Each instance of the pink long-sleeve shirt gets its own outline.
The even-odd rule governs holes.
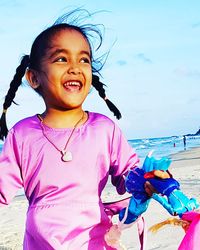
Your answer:
[[[37,115],[27,118],[19,122],[10,130],[2,151],[0,155],[0,204],[8,204],[15,195],[19,188],[24,187],[25,194],[29,202],[29,207],[27,213],[26,228],[24,240],[24,250],[95,250],[112,249],[105,244],[104,235],[110,226],[111,222],[104,209],[101,199],[101,194],[107,182],[109,175],[111,175],[112,184],[116,186],[118,193],[123,194],[125,191],[124,187],[123,176],[128,170],[136,165],[139,161],[137,156],[132,148],[129,144],[116,124],[107,117],[96,113],[88,112],[89,119],[80,127],[76,128],[70,141],[67,147],[73,154],[73,160],[68,162],[61,161],[61,154],[44,136]],[[63,149],[72,129],[63,129],[51,128],[44,125],[45,131],[48,136],[51,140],[58,148]]]

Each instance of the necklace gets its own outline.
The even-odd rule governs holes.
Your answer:
[[[50,139],[47,135],[43,124],[43,120],[41,116],[39,114],[37,115],[40,121],[40,125],[44,136],[54,147],[57,150],[61,153],[61,160],[65,162],[73,161],[71,160],[73,159],[72,152],[68,150],[67,151],[67,147],[70,140],[75,130],[79,123],[83,120],[85,114],[84,110],[82,116],[82,117],[77,121],[72,130],[72,131],[69,136],[64,147],[64,149],[62,149],[62,150],[57,147]]]

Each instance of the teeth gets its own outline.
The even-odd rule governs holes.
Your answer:
[[[80,82],[72,81],[74,82],[68,82],[63,85],[65,86],[80,86]]]

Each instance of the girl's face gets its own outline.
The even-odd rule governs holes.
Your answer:
[[[91,54],[89,45],[87,41],[80,32],[70,29],[65,29],[56,33],[52,39],[51,45],[49,49],[47,49],[45,56],[42,58],[40,68],[42,72],[36,72],[37,83],[40,87],[47,109],[51,108],[59,110],[80,109],[91,87],[92,77]]]

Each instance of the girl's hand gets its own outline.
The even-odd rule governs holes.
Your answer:
[[[171,177],[169,173],[165,171],[161,170],[156,170],[149,172],[144,175],[145,178],[153,178],[157,177],[162,179],[166,179]],[[146,193],[151,197],[153,194],[154,193],[158,193],[158,191],[149,183],[151,182],[146,181],[144,185]]]
[[[146,181],[144,185],[145,191],[148,195],[150,198],[153,194],[154,193],[158,193],[156,189],[147,181]]]
[[[158,170],[153,170],[153,171],[145,173],[144,176],[144,178],[153,178],[157,177],[163,179],[171,178],[172,176],[168,171]]]

